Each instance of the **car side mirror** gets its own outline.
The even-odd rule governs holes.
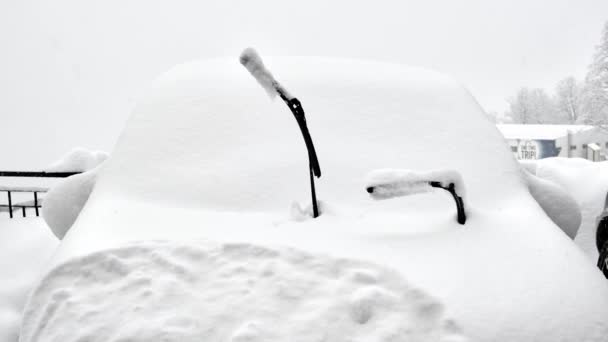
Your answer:
[[[466,216],[463,198],[465,191],[461,175],[457,172],[452,170],[438,170],[426,172],[420,172],[411,170],[395,169],[379,169],[371,172],[367,178],[366,190],[375,200],[387,199],[415,194],[430,191],[434,188],[439,188],[448,191],[452,196],[456,204],[457,214],[457,222],[463,226],[466,221]]]
[[[596,244],[599,254],[597,264],[598,267],[602,272],[607,279],[608,277],[608,193],[605,202],[604,209],[600,215],[596,219]]]

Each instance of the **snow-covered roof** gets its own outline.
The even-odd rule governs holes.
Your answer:
[[[567,125],[523,124],[497,124],[496,126],[506,139],[519,139],[542,140],[554,140],[566,136],[570,132],[573,134],[593,129],[595,127],[588,125]]]

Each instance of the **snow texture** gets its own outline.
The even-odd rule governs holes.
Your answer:
[[[575,238],[582,221],[582,217],[580,208],[576,200],[563,188],[559,185],[551,181],[540,178],[529,172],[524,169],[522,172],[527,183],[530,193],[540,205],[543,210],[556,225],[562,229],[571,239]]]
[[[10,220],[3,217],[0,220],[0,342],[18,342],[22,312],[24,308],[27,295],[38,282],[43,274],[44,268],[58,244],[58,240],[52,235],[41,219],[37,218],[22,218]]]
[[[430,186],[429,182],[439,182],[441,186],[446,188],[453,184],[456,192],[460,197],[464,198],[465,194],[465,189],[461,175],[457,171],[451,170],[443,170],[421,171],[394,169],[373,170],[367,177],[366,189],[374,188],[370,195],[375,199],[385,199],[425,192],[432,191],[434,188]]]
[[[316,182],[318,198],[324,203],[323,215],[315,219],[297,220],[291,202],[302,203],[296,209],[309,206],[310,196],[307,150],[296,123],[285,104],[269,101],[236,58],[205,61],[177,66],[154,82],[135,109],[112,154],[103,167],[85,207],[62,242],[52,263],[60,269],[83,256],[138,241],[157,240],[190,241],[200,238],[220,244],[245,244],[273,250],[292,247],[318,258],[322,255],[380,265],[434,297],[471,341],[521,341],[604,342],[608,333],[608,287],[604,278],[582,251],[551,221],[535,201],[507,144],[466,89],[450,78],[431,71],[391,64],[307,57],[303,58],[265,58],[272,71],[296,93],[306,111],[306,119],[325,175]],[[384,168],[426,170],[456,170],[466,180],[467,224],[463,227],[454,220],[454,203],[432,193],[401,197],[388,201],[373,201],[365,190],[365,177],[370,171]],[[246,301],[217,306],[197,300],[201,292],[171,290],[190,287],[187,278],[176,277],[158,296],[171,299],[173,313],[196,311],[204,304],[210,309],[198,319],[236,322],[226,331],[241,339],[268,332],[264,313],[244,317],[251,307]],[[75,284],[86,275],[52,272],[30,302],[23,326],[24,335],[50,341],[49,332],[39,318],[54,310],[69,311],[69,300],[42,307],[36,298],[63,297],[64,284]],[[145,319],[159,302],[152,301],[140,314],[127,311],[108,323],[108,331],[155,333],[168,318]],[[87,302],[126,309],[135,302],[119,300],[124,289],[103,290],[103,300]],[[268,303],[269,315],[289,316],[298,306],[276,307],[278,298],[252,299],[259,304]],[[65,322],[63,328],[48,320],[54,335],[71,331],[75,321]],[[83,320],[77,331],[92,331],[105,322]],[[298,326],[282,322],[271,327],[283,336]],[[327,308],[331,298],[309,301],[303,300],[297,304]],[[356,340],[367,340],[365,329],[341,331]],[[85,301],[92,293],[73,290],[67,298]],[[90,267],[88,275],[107,274],[103,263]],[[355,322],[348,314],[346,318],[325,323],[344,324]],[[400,293],[387,283],[380,282],[389,293]],[[364,326],[377,323],[375,312]],[[354,315],[363,322],[367,313]]]
[[[264,248],[246,244],[228,244],[145,242],[76,258],[55,268],[40,284],[30,302],[30,309],[26,311],[21,342],[50,341],[74,342],[79,341],[99,342],[138,341],[224,341],[239,342],[272,341],[379,341],[448,342],[465,341],[458,326],[445,317],[443,304],[411,285],[392,270],[365,262],[314,255],[293,250]],[[184,303],[183,293],[189,296]]]
[[[261,58],[255,49],[251,48],[247,48],[241,53],[240,60],[241,63],[260,84],[272,99],[276,97],[277,94],[281,94],[288,100],[293,98],[285,88],[276,81],[271,73],[266,68]]]
[[[107,152],[99,151],[92,151],[82,148],[75,148],[60,159],[44,169],[44,171],[51,172],[84,172],[92,169],[96,167],[106,160],[108,156]]]
[[[85,205],[94,186],[97,178],[98,168],[63,179],[51,188],[44,198],[44,204],[42,208],[42,215],[45,221],[53,233],[57,238],[62,239],[76,220]]]

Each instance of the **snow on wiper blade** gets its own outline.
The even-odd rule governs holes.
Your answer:
[[[366,185],[366,191],[375,199],[380,200],[411,195],[430,191],[434,188],[440,188],[450,192],[456,203],[457,209],[457,222],[463,225],[466,221],[466,217],[463,198],[465,190],[461,175],[457,171],[449,170],[437,170],[425,172],[399,169],[381,169],[373,171],[368,175]]]
[[[265,66],[261,58],[255,49],[251,48],[246,48],[241,54],[239,60],[240,62],[258,82],[273,100],[278,95],[285,101],[293,100],[293,96],[279,83]]]

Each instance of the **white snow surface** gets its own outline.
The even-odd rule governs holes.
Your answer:
[[[59,159],[43,170],[49,172],[82,172],[90,170],[96,167],[106,160],[108,156],[107,152],[99,151],[93,151],[82,148],[75,148]]]
[[[593,162],[580,158],[557,158],[548,158],[526,163],[528,168],[532,169],[538,177],[552,181],[562,186],[570,195],[574,197],[580,206],[582,217],[582,222],[576,237],[575,242],[589,255],[594,265],[597,260],[598,253],[595,241],[596,227],[596,219],[603,211],[606,196],[608,192],[608,162]]]
[[[523,173],[528,185],[529,190],[531,194],[539,204],[544,211],[554,223],[564,231],[571,239],[575,239],[582,220],[581,210],[578,203],[575,198],[570,195],[563,187],[554,182],[540,178],[529,172],[524,169]]]
[[[98,296],[84,296],[101,288],[97,282],[66,292],[61,290],[71,276],[61,272],[63,265],[81,265],[90,253],[100,252],[128,265],[134,257],[109,251],[137,241],[170,240],[175,244],[200,238],[220,244],[242,244],[279,251],[293,247],[318,260],[360,260],[374,270],[390,270],[436,300],[471,341],[604,341],[608,333],[608,287],[604,278],[574,243],[549,219],[531,195],[507,144],[467,91],[451,79],[435,72],[390,64],[307,57],[303,58],[265,58],[265,64],[302,103],[324,176],[317,180],[317,194],[323,205],[323,215],[316,219],[298,219],[310,203],[308,163],[305,145],[292,114],[282,101],[272,102],[237,59],[204,61],[177,66],[159,78],[138,104],[110,158],[100,172],[88,202],[65,237],[53,262],[57,267],[32,297],[23,326],[23,335],[45,337],[71,330],[72,323],[46,330],[39,319],[47,308],[37,306],[36,298],[52,298],[55,292],[57,303],[49,302],[49,312],[77,300],[76,311],[100,305]],[[365,177],[371,171],[385,168],[423,170],[449,169],[458,171],[467,184],[468,221],[463,227],[456,222],[453,203],[438,192],[402,197],[389,201],[372,201],[365,189]],[[255,301],[267,305],[268,317],[261,310],[245,318],[239,311],[251,312],[248,303],[210,307],[212,317],[195,317],[209,323],[218,316],[239,323],[228,330],[242,339],[267,333],[266,318],[283,311],[281,304],[267,292],[258,292]],[[197,312],[199,292],[171,290],[189,286],[186,279],[178,278],[159,294],[177,317],[182,310]],[[113,331],[159,331],[157,325],[138,318],[154,311],[145,306],[140,316],[125,310],[118,326],[106,327]],[[276,324],[277,335],[295,337],[296,325]],[[316,333],[333,332],[333,324],[353,324],[348,314],[343,321],[329,321]],[[107,285],[123,293],[124,281],[113,277]],[[96,321],[81,325],[79,331],[90,331],[103,322]],[[401,281],[382,282],[382,286],[392,293]],[[210,265],[206,259],[193,259],[193,269]],[[167,335],[166,340],[180,340],[182,329]],[[321,308],[332,305],[320,296],[314,302]],[[109,302],[126,309],[117,293]],[[353,340],[366,340],[364,328]],[[91,265],[90,274],[104,267]],[[284,308],[286,316],[297,308]],[[325,292],[333,287],[321,285]]]
[[[280,90],[287,99],[291,99],[293,98],[275,79],[269,70],[265,66],[262,59],[256,50],[252,48],[247,48],[241,53],[240,60],[241,63],[267,92],[271,99],[273,99],[277,96],[278,92],[277,88],[281,89]]]
[[[44,204],[42,208],[42,215],[45,221],[53,233],[57,238],[62,239],[70,228],[75,222],[86,203],[95,184],[99,167],[89,171],[71,176],[61,180],[51,188],[44,198]]]
[[[37,283],[43,275],[44,268],[49,261],[58,244],[58,240],[53,236],[40,218],[17,218],[11,220],[0,216],[0,342],[18,342],[22,312],[25,305],[27,294]]]
[[[370,195],[376,199],[385,199],[431,191],[436,190],[428,183],[432,181],[439,182],[442,187],[449,187],[450,184],[454,184],[455,191],[460,197],[465,198],[465,190],[464,183],[460,174],[454,170],[440,170],[422,171],[394,169],[382,169],[370,172],[367,177],[366,188],[373,187],[375,191]]]
[[[432,342],[465,341],[455,323],[445,318],[443,305],[422,291],[413,287],[393,270],[364,262],[326,257],[283,248],[276,249],[256,247],[248,244],[234,244],[143,242],[120,248],[99,252],[62,264],[47,275],[30,301],[21,342],[48,341],[76,342],[85,340],[90,342],[147,341],[229,341],[233,342],[276,341],[393,341]]]

